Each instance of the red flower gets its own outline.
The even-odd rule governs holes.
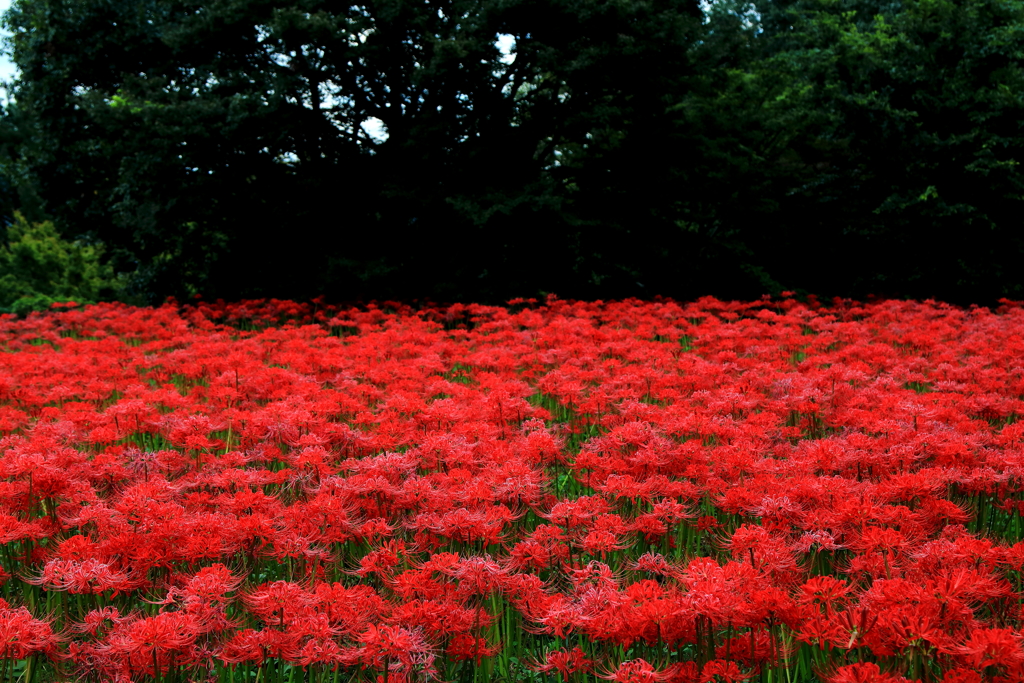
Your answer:
[[[950,648],[949,652],[959,655],[969,664],[978,669],[989,667],[1016,667],[1024,663],[1024,653],[1020,634],[1009,629],[995,628],[991,629],[976,629],[971,632],[966,642],[961,646]]]
[[[225,643],[221,651],[220,658],[225,664],[232,664],[247,663],[260,664],[267,658],[267,651],[261,631],[250,629],[241,629],[233,634],[229,641]]]
[[[312,602],[313,598],[299,585],[283,581],[276,581],[268,584],[264,584],[244,595],[242,599],[252,612],[267,624],[281,626],[306,617],[306,609]]]
[[[488,645],[487,640],[481,637],[475,637],[468,633],[454,634],[445,652],[456,661],[471,660],[476,666],[480,666],[483,659],[497,654],[501,648],[497,645]]]
[[[832,674],[826,678],[827,683],[907,683],[907,679],[901,676],[882,672],[878,665],[873,663],[859,663],[840,667]]]
[[[58,658],[57,647],[60,639],[48,622],[34,618],[26,608],[10,609],[4,601],[0,600],[0,651],[0,659],[15,659],[20,660],[37,653],[43,653],[52,658]]]
[[[844,603],[848,594],[852,591],[852,587],[843,581],[829,576],[817,576],[807,581],[801,588],[801,593],[798,600],[801,604],[824,607],[826,615],[831,615],[834,609]]]
[[[168,655],[184,653],[196,640],[200,633],[201,626],[192,616],[179,612],[165,612],[153,616],[119,624],[109,636],[109,649],[114,655],[122,654],[126,656],[131,667],[148,669],[155,676],[169,664]]]
[[[672,679],[674,668],[660,671],[655,670],[653,666],[645,660],[639,658],[623,662],[615,671],[599,675],[600,678],[621,683],[658,683]]]
[[[586,657],[584,652],[577,646],[570,650],[552,650],[547,653],[544,664],[536,663],[530,665],[531,669],[543,673],[556,671],[562,674],[563,682],[567,682],[570,675],[580,671],[589,673],[593,671],[594,662]]]
[[[700,683],[737,683],[748,679],[753,676],[753,672],[745,673],[741,672],[736,663],[731,661],[717,660],[713,660],[706,663],[702,669],[700,675]]]
[[[408,674],[416,670],[432,671],[435,656],[432,649],[420,633],[398,626],[383,625],[379,626],[371,625],[359,638],[360,648],[358,652],[359,662],[364,666],[375,668],[394,668],[401,672]]]

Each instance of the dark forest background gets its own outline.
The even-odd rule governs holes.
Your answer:
[[[989,304],[1001,297],[1024,299],[1024,2],[1017,0],[722,0],[709,4],[688,0],[16,0],[4,18],[20,79],[12,85],[0,124],[0,307],[16,299],[109,298],[152,304],[166,297],[384,299],[497,302],[549,293],[575,298],[678,297],[752,298],[789,289],[825,297],[894,296]],[[514,38],[511,64],[494,44],[501,34]],[[380,120],[387,138],[366,132]]]

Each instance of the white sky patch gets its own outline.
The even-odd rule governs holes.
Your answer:
[[[6,46],[0,54],[0,81],[7,83],[12,82],[17,76],[18,72],[11,61]],[[0,13],[5,12],[9,8],[11,0],[0,0]],[[0,39],[6,40],[11,34],[5,30],[0,30]]]
[[[499,34],[496,43],[495,43],[501,54],[500,60],[504,63],[509,65],[514,62],[516,55],[512,54],[512,50],[515,46],[515,38],[509,34]]]
[[[387,129],[384,123],[381,119],[374,117],[370,117],[362,123],[362,129],[373,141],[379,144],[385,142],[389,137]]]
[[[758,34],[760,31],[760,26],[761,16],[753,2],[749,2],[744,6],[738,6],[736,14],[742,18],[746,28],[758,27]],[[700,6],[703,12],[703,23],[707,24],[709,14],[714,8],[715,0],[700,0]]]

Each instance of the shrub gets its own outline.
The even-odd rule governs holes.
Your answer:
[[[13,224],[7,227],[6,240],[0,242],[0,312],[9,312],[24,315],[33,310],[45,310],[54,303],[72,301],[87,303],[114,298],[119,287],[111,267],[102,262],[103,246],[63,240],[51,221],[30,224],[20,213],[15,212]]]

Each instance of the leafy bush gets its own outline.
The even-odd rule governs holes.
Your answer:
[[[110,266],[102,263],[102,246],[67,241],[61,238],[52,222],[30,223],[19,213],[15,212],[14,221],[6,230],[6,240],[0,241],[0,311],[24,315],[33,310],[45,310],[56,302],[76,301],[80,303],[90,303],[114,297],[118,289],[118,283]]]

